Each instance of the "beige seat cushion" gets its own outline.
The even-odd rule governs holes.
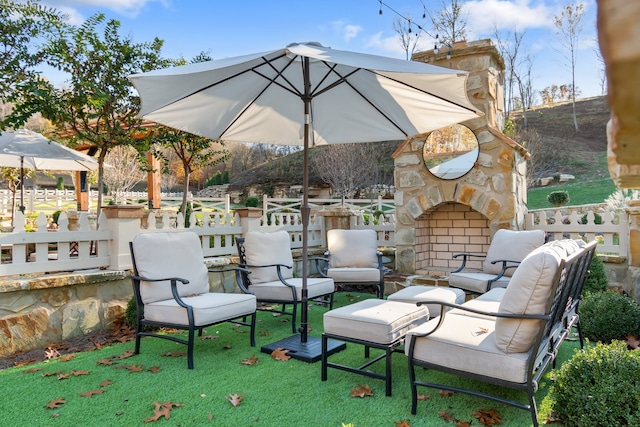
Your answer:
[[[378,264],[377,249],[377,235],[375,231],[370,229],[364,230],[346,230],[335,229],[327,231],[327,244],[329,255],[329,268],[377,268]]]
[[[188,231],[137,234],[132,243],[138,274],[149,279],[174,278],[181,278],[189,280],[189,284],[178,283],[177,289],[180,296],[200,294],[209,292],[209,280],[207,268],[205,264],[200,239],[194,232]],[[147,304],[156,301],[173,300],[170,283],[168,280],[163,282],[141,282],[140,292],[143,303]]]
[[[187,297],[182,300],[187,304],[193,306],[194,318],[194,326],[200,326],[220,322],[245,315],[250,315],[254,313],[256,309],[256,299],[255,295],[232,293],[210,293],[194,297]],[[187,316],[187,312],[184,307],[179,306],[175,299],[160,301],[144,305],[144,316],[146,320],[177,324],[185,326],[189,325]]]
[[[431,335],[425,338],[417,338],[413,354],[416,359],[446,367],[518,383],[526,382],[527,364],[526,353],[506,354],[497,347],[495,337],[495,322],[487,319],[453,314],[453,310],[448,312],[441,327]],[[408,355],[410,341],[415,333],[423,333],[432,330],[438,319],[434,319],[406,333],[405,352]]]
[[[291,289],[279,280],[274,281],[252,284],[250,289],[259,300],[268,300],[293,301],[293,295]],[[334,292],[334,281],[330,278],[307,278],[308,298],[315,298],[322,295],[326,295]],[[289,278],[285,281],[294,286],[296,291],[296,295],[297,301],[301,301],[302,297],[302,278]]]
[[[475,298],[471,299],[463,304],[466,307],[477,310],[492,313],[497,313],[499,310],[501,301],[506,289],[504,288],[495,288]],[[488,319],[495,320],[496,316],[486,316],[481,314],[468,311],[461,309],[452,309],[449,314],[454,314],[475,317],[480,317]]]
[[[327,271],[327,275],[331,277],[336,282],[349,283],[380,282],[380,270],[377,268],[354,268],[346,267],[344,268],[329,268]]]
[[[491,273],[491,274],[478,271],[477,272],[471,271],[462,271],[464,272],[452,273],[450,275],[449,282],[450,286],[456,287],[475,293],[484,293],[486,290],[488,281],[495,278],[497,274]],[[492,283],[490,289],[507,287],[511,278],[510,276],[504,276]]]
[[[440,301],[448,303],[461,304],[465,302],[465,293],[461,289],[438,286],[428,286],[419,285],[415,286],[410,286],[400,290],[388,296],[387,301],[393,301],[414,304],[419,301]],[[430,316],[433,317],[440,315],[442,306],[438,304],[427,304]]]
[[[290,243],[290,235],[285,231],[281,231],[269,233],[251,231],[246,233],[244,245],[246,261],[247,264],[256,266],[280,264],[293,267],[293,260]],[[249,268],[253,273],[248,277],[253,285],[279,280],[276,267],[262,268]],[[283,278],[287,279],[293,276],[293,269],[281,267],[281,273]]]
[[[494,235],[483,263],[483,271],[486,273],[499,274],[502,268],[502,263],[491,264],[492,261],[499,260],[504,260],[521,261],[532,251],[544,244],[544,232],[541,230],[519,231],[500,229]],[[508,269],[505,273],[506,276],[512,276],[516,269]]]
[[[407,331],[427,321],[429,316],[428,310],[424,307],[419,307],[413,304],[375,299],[368,299],[326,312],[323,320],[325,333],[382,344],[389,344],[404,337]]]
[[[563,240],[548,243],[529,254],[522,262],[512,278],[510,283],[505,292],[499,308],[500,312],[519,314],[545,314],[555,289],[554,279],[563,257],[566,257],[568,252],[577,250],[577,243],[572,240]],[[496,320],[496,342],[499,349],[506,353],[518,353],[528,351],[532,344],[539,329],[541,322],[534,320],[522,320],[501,318]]]

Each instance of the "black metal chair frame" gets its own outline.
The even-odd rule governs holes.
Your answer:
[[[364,282],[342,282],[344,281],[335,282],[337,287],[341,285],[368,286],[376,286],[376,294],[378,299],[384,299],[385,290],[384,275],[383,254],[379,251],[376,252],[378,263],[377,269],[378,268],[380,277],[378,281]],[[324,276],[329,277],[327,274],[329,266],[329,258],[322,258],[320,259],[326,261],[323,265],[323,272]],[[330,257],[330,253],[325,251],[325,257]]]
[[[493,278],[487,281],[487,285],[485,291],[488,292],[491,288],[492,284],[502,278],[506,273],[510,269],[514,269],[518,267],[521,261],[507,260],[493,260],[490,264],[502,264],[501,271]],[[462,272],[466,265],[467,261],[472,258],[476,258],[485,259],[486,255],[479,254],[463,253],[455,254],[451,258],[456,258],[463,257],[461,265],[456,269],[450,272],[455,273]],[[474,294],[476,293],[463,289],[467,294]],[[451,286],[455,287],[454,285]]]
[[[282,275],[282,268],[292,269],[292,266],[282,264],[262,265],[250,265],[246,263],[245,247],[244,246],[245,239],[241,237],[236,237],[236,244],[239,257],[239,261],[238,265],[241,267],[240,276],[245,288],[251,292],[251,281],[248,268],[264,268],[275,267],[279,279],[283,284],[291,289],[292,296],[292,300],[270,299],[258,298],[258,310],[287,315],[292,317],[292,333],[296,333],[297,306],[302,302],[298,300],[295,286],[289,283]],[[329,310],[333,308],[334,291],[330,293],[318,296],[310,300],[329,307]],[[329,278],[320,268],[320,262],[327,262],[326,258],[312,257],[307,260],[315,263],[315,268],[322,278]],[[260,307],[260,303],[275,304],[279,304],[282,308],[272,308],[274,307],[264,308]],[[287,305],[292,305],[292,311],[287,310]]]
[[[228,322],[250,327],[250,345],[255,348],[256,311],[250,315],[240,316],[204,325],[195,326],[193,307],[183,301],[178,292],[178,284],[188,284],[188,280],[180,278],[150,278],[139,276],[136,264],[132,242],[129,243],[133,265],[134,274],[130,275],[132,281],[137,313],[136,340],[134,354],[140,354],[141,338],[145,336],[160,338],[187,345],[187,357],[188,369],[194,369],[193,356],[194,352],[195,332],[201,337],[204,328],[217,324]],[[169,280],[173,297],[177,303],[187,311],[188,325],[151,321],[144,319],[144,304],[142,300],[140,289],[141,281],[150,282],[157,282]],[[241,275],[250,273],[249,271],[238,268],[221,270],[210,269],[209,272],[222,273],[231,271],[235,273],[236,282],[243,292],[250,294],[242,282]],[[173,336],[154,332],[154,330],[163,327],[188,331],[186,340]],[[152,328],[149,331],[146,327]]]
[[[415,339],[411,340],[408,353],[409,373],[412,395],[412,414],[416,415],[418,398],[417,387],[422,386],[438,389],[443,389],[467,394],[507,404],[522,409],[530,411],[534,427],[538,426],[537,412],[535,396],[541,378],[550,364],[554,364],[559,348],[571,332],[571,327],[575,326],[579,329],[581,346],[583,345],[582,336],[579,326],[579,318],[577,313],[580,297],[597,244],[595,240],[576,253],[563,260],[554,279],[555,286],[553,298],[549,303],[547,314],[541,315],[518,315],[503,313],[493,313],[476,310],[461,305],[435,301],[424,301],[417,304],[440,304],[447,307],[456,308],[488,316],[518,319],[536,319],[543,323],[528,354],[527,367],[527,377],[525,383],[517,383],[474,373],[452,369],[413,358]],[[439,384],[418,380],[415,371],[416,367],[431,369],[496,385],[526,392],[528,400],[526,404],[487,393],[446,384]],[[412,337],[426,337],[436,331],[445,320],[447,311],[443,306],[442,314],[436,326],[430,331],[421,335],[415,335]]]

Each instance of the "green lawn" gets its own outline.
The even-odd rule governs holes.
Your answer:
[[[258,312],[257,348],[250,348],[246,329],[224,324],[209,328],[205,335],[212,338],[197,341],[195,351],[195,370],[186,369],[186,358],[162,356],[167,352],[184,352],[186,347],[164,340],[144,337],[140,355],[122,359],[112,358],[133,349],[133,342],[118,344],[95,351],[79,353],[67,363],[57,359],[27,367],[13,368],[0,371],[4,404],[2,426],[144,425],[144,420],[154,415],[155,403],[181,403],[170,411],[170,420],[159,419],[157,425],[202,426],[341,426],[351,424],[355,427],[394,426],[405,419],[411,427],[455,425],[439,416],[442,410],[459,420],[470,421],[472,426],[481,426],[472,413],[480,409],[495,409],[502,417],[502,426],[531,426],[529,412],[486,400],[461,394],[443,398],[437,390],[423,389],[419,392],[431,397],[419,402],[418,415],[410,415],[410,391],[405,354],[393,354],[393,397],[385,397],[383,381],[329,368],[328,381],[320,381],[320,362],[310,364],[296,360],[278,361],[259,351],[260,346],[290,335],[290,324],[265,312]],[[541,423],[545,420],[551,403],[546,396],[550,381],[548,372],[537,395]],[[363,356],[363,348],[349,343],[347,349],[331,357],[337,362],[360,361]],[[309,312],[311,336],[320,336],[324,307],[312,305]],[[348,304],[370,295],[337,293],[336,305]],[[370,397],[351,397],[352,386],[369,385],[375,394]],[[575,342],[565,342],[558,360],[566,360],[577,346]],[[241,404],[235,407],[226,398],[235,394],[243,396]],[[60,397],[65,403],[54,409],[46,409],[46,405]],[[505,396],[527,399],[522,393],[505,390]],[[260,359],[254,366],[240,363],[253,356]],[[87,397],[80,394],[96,390],[103,392]],[[497,387],[479,384],[482,388],[502,391]],[[100,364],[103,359],[113,360],[113,365]],[[443,381],[445,374],[430,373]],[[382,372],[382,363],[371,368]],[[153,366],[160,368],[156,374],[149,370]]]

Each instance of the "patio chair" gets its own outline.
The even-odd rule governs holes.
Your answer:
[[[327,244],[328,250],[324,255],[329,258],[326,267],[326,275],[332,278],[337,285],[350,285],[375,286],[378,299],[384,299],[384,269],[382,261],[382,253],[377,250],[377,236],[375,230],[348,230],[334,229],[327,232]]]
[[[146,336],[158,337],[187,345],[188,368],[193,370],[193,360],[195,332],[201,335],[204,327],[220,323],[230,322],[250,327],[250,345],[255,347],[256,297],[250,294],[241,281],[239,269],[217,270],[209,270],[224,275],[224,271],[234,271],[237,284],[242,293],[226,293],[210,292],[209,275],[205,262],[199,237],[194,232],[183,232],[167,233],[140,233],[130,243],[130,247],[134,273],[131,277],[137,310],[137,322],[135,354],[140,352],[141,337]],[[186,340],[172,335],[162,334],[147,330],[145,326],[153,328],[165,327],[189,331]]]
[[[302,299],[302,278],[293,276],[293,259],[291,251],[289,232],[283,231],[268,233],[251,231],[246,233],[244,238],[235,238],[240,261],[238,265],[251,271],[251,275],[245,273],[241,274],[246,288],[255,295],[259,303],[273,303],[282,305],[281,310],[266,306],[263,310],[292,316],[292,331],[296,334],[296,324],[297,308]],[[307,277],[308,300],[316,300],[328,305],[330,309],[333,307],[334,283],[332,279],[327,277]],[[291,310],[286,310],[289,305],[293,306]],[[259,304],[258,310],[262,309]]]
[[[450,273],[449,286],[459,288],[470,294],[483,294],[493,288],[502,287],[507,287],[513,274],[520,263],[528,254],[545,243],[545,236],[543,230],[519,231],[500,229],[494,235],[486,255],[471,254],[467,253],[453,255],[454,258],[462,257],[462,264],[455,270]],[[465,270],[467,263],[474,259],[482,259],[482,270]]]

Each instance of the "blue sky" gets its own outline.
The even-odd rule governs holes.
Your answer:
[[[400,58],[405,57],[392,23],[399,16],[383,4],[381,14],[379,0],[46,0],[41,2],[68,14],[71,23],[80,24],[94,13],[103,12],[109,19],[120,20],[122,34],[131,35],[135,42],[149,42],[156,36],[164,40],[163,56],[174,58],[182,57],[189,59],[204,51],[215,59],[280,48],[292,42],[316,41],[333,48]],[[555,34],[552,19],[569,0],[460,0],[464,5],[467,22],[468,40],[491,38],[496,27],[500,29],[524,31],[523,45],[534,58],[533,74],[534,87],[539,90],[552,84],[571,83],[570,69]],[[586,10],[577,59],[576,84],[584,97],[601,95],[600,72],[602,66],[596,55],[596,0],[583,0]],[[430,21],[421,19],[424,4],[433,15],[449,0],[383,0],[386,4],[402,15],[409,15],[426,29],[431,29]],[[420,40],[424,49],[433,49],[433,39],[425,34]],[[65,77],[48,72],[48,76],[55,84],[61,84]]]

